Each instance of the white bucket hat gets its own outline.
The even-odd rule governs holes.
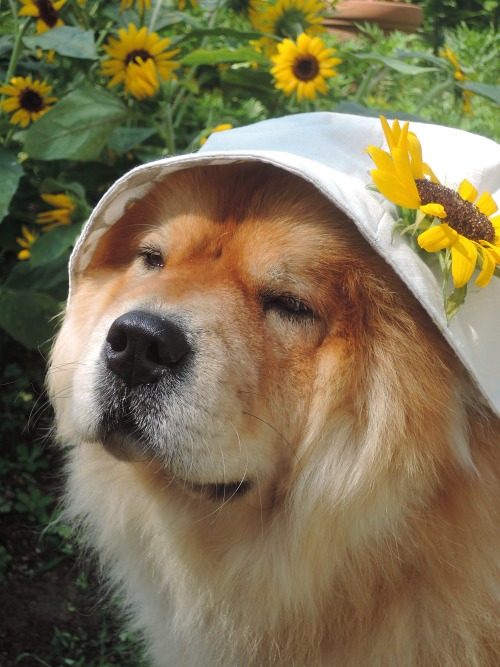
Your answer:
[[[267,163],[286,170],[307,180],[350,217],[374,249],[387,261],[424,307],[477,383],[491,408],[500,416],[500,278],[493,277],[485,289],[470,287],[466,302],[448,325],[444,311],[440,277],[412,250],[405,239],[392,232],[397,217],[395,205],[366,187],[372,182],[369,172],[374,166],[365,149],[370,145],[384,147],[385,141],[381,125],[378,119],[335,113],[317,112],[264,121],[241,128],[212,134],[205,146],[197,153],[164,159],[137,167],[116,182],[102,198],[86,225],[70,259],[70,294],[75,277],[85,269],[99,239],[107,229],[121,218],[129,203],[145,196],[152,187],[170,173],[196,166],[218,165],[249,161]],[[420,140],[425,158],[441,181],[450,187],[456,187],[465,177],[481,192],[488,191],[500,205],[500,145],[488,139],[459,130],[433,125],[412,122],[410,126]]]

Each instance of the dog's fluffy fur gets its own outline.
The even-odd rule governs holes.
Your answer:
[[[500,482],[500,425],[437,329],[388,265],[371,249],[348,219],[301,179],[261,163],[178,171],[132,207],[101,239],[88,269],[78,280],[52,355],[49,383],[61,442],[68,443],[67,513],[88,535],[112,581],[121,587],[136,624],[143,630],[155,666],[294,667],[492,667],[500,664]],[[137,310],[172,321],[190,346],[183,372],[163,373],[158,381],[126,384],[105,361],[110,327],[119,316]]]

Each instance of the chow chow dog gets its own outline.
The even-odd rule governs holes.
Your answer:
[[[432,319],[387,262],[376,253],[349,218],[311,183],[274,165],[242,161],[228,165],[192,166],[159,179],[95,240],[95,248],[73,284],[71,298],[52,355],[48,381],[61,442],[67,444],[66,516],[87,535],[112,583],[120,589],[132,620],[144,635],[152,663],[159,667],[272,667],[493,667],[500,664],[500,421]]]

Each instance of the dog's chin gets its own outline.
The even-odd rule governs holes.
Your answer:
[[[99,439],[106,451],[120,461],[133,462],[140,462],[151,461],[156,457],[153,449],[150,444],[143,439],[130,433],[127,427],[117,426],[109,430],[103,430],[100,434]]]
[[[206,498],[214,502],[228,502],[246,495],[251,487],[250,481],[245,479],[230,481],[202,481],[198,479],[181,476],[169,470],[169,466],[162,465],[152,446],[143,439],[129,433],[126,427],[119,426],[101,433],[100,441],[106,451],[118,460],[124,462],[151,463],[151,469],[157,471],[158,464],[171,479],[171,483],[181,491],[183,495],[187,494]]]

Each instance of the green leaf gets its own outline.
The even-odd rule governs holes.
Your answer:
[[[19,182],[23,174],[23,168],[19,163],[15,154],[0,147],[0,222],[7,215],[10,203],[17,190]]]
[[[351,55],[359,59],[372,60],[380,62],[386,66],[402,74],[409,76],[436,71],[439,69],[435,67],[422,67],[410,64],[394,58],[388,57],[373,53],[364,54],[360,53],[352,53]]]
[[[40,193],[53,193],[68,192],[74,195],[81,200],[85,200],[86,196],[85,190],[81,184],[75,181],[69,182],[50,177],[45,177],[40,186]]]
[[[42,160],[69,159],[84,161],[94,160],[98,158],[111,133],[117,125],[127,118],[127,109],[117,97],[107,91],[91,88],[82,88],[74,91],[60,101],[28,129],[25,138],[24,150],[33,158]]]
[[[475,94],[480,95],[491,100],[500,106],[500,86],[471,81],[466,81],[461,83],[456,83],[460,88],[467,90]]]
[[[33,268],[29,261],[22,261],[18,262],[12,267],[3,284],[3,287],[23,291],[38,291],[43,289],[45,293],[55,287],[66,286],[68,281],[68,260],[66,256],[61,256],[54,261],[44,265]]]
[[[64,254],[68,249],[74,245],[76,239],[81,231],[81,225],[73,224],[74,225],[61,226],[53,229],[43,234],[35,241],[30,250],[30,263],[32,267],[37,267],[51,262]]]
[[[464,287],[459,288],[455,288],[451,294],[446,298],[445,303],[445,311],[448,324],[458,311],[460,307],[464,304],[467,293],[467,285],[462,286]]]
[[[144,141],[157,132],[154,128],[135,128],[117,127],[112,133],[108,140],[107,147],[119,153],[123,153],[130,150],[140,145]]]
[[[208,29],[194,29],[175,42],[176,46],[186,40],[194,38],[199,39],[206,37],[214,37],[221,36],[227,38],[246,42],[250,40],[259,40],[263,35],[263,33],[252,31],[242,31],[235,29],[223,27]]]
[[[429,62],[435,64],[439,69],[443,69],[448,68],[450,63],[442,57],[437,56],[425,53],[426,52],[416,52],[396,50],[396,54],[398,58],[415,58]]]
[[[54,332],[53,318],[61,311],[61,304],[47,294],[33,291],[15,291],[1,286],[0,291],[0,326],[16,340],[31,350],[42,349],[47,349]]]
[[[270,64],[267,58],[250,47],[242,47],[237,49],[232,49],[226,48],[213,50],[199,49],[192,52],[186,56],[181,60],[182,64],[187,66],[196,65],[212,65],[224,63],[257,62],[261,64]]]
[[[232,69],[220,72],[220,78],[223,89],[229,88],[233,93],[236,88],[244,89],[240,93],[247,95],[258,97],[270,97],[274,91],[272,84],[272,76],[267,72],[259,71],[247,68],[243,69]]]
[[[52,50],[60,55],[74,58],[95,60],[99,58],[96,48],[93,30],[86,31],[78,27],[62,26],[47,31],[43,33],[26,37],[23,40],[26,47],[32,50],[39,48],[45,51]]]

